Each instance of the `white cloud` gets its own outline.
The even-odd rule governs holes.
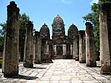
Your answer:
[[[62,3],[67,4],[71,4],[72,2],[72,0],[61,0]]]
[[[89,4],[93,5],[93,3],[98,3],[100,1],[98,0],[94,0]]]

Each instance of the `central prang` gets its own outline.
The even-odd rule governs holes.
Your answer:
[[[64,22],[63,22],[63,19],[59,15],[56,16],[53,21],[53,24],[52,24],[52,39],[53,39],[53,41],[56,41],[55,43],[62,43],[63,38],[64,39],[65,36]],[[57,42],[58,39],[61,41]],[[60,39],[61,39],[61,40]]]

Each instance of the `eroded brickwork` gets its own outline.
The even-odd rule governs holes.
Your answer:
[[[91,23],[87,22],[86,23],[86,66],[92,67],[96,66],[96,52],[94,40],[93,27]]]
[[[101,67],[101,73],[104,74],[111,74],[111,3],[104,3],[106,4],[102,4],[100,7],[100,13],[99,18],[100,16],[99,20],[100,26],[100,53]]]
[[[5,77],[10,77],[18,75],[19,69],[18,65],[19,59],[19,25],[18,27],[19,23],[19,8],[17,8],[17,6],[14,1],[10,2],[10,5],[7,6],[7,25],[5,39],[3,55],[3,63],[2,72],[3,72]]]
[[[26,26],[27,27],[26,32],[25,44],[24,51],[24,62],[23,63],[24,67],[31,68],[33,67],[33,60],[34,56],[33,51],[33,45],[34,47],[33,42],[33,25],[31,21],[30,20]]]
[[[79,31],[79,62],[81,63],[85,63],[86,61],[86,50],[85,37],[85,32],[86,31],[83,30]]]

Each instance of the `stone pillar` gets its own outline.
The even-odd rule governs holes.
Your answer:
[[[72,57],[73,53],[73,47],[74,46],[70,45],[70,54]]]
[[[91,23],[87,22],[86,23],[86,66],[92,67],[96,66],[96,52],[94,40],[93,28]]]
[[[33,41],[33,59],[35,59],[35,36],[34,34]]]
[[[35,32],[35,58],[34,63],[39,64],[41,63],[41,53],[39,51],[41,50],[40,41],[40,33],[36,31]]]
[[[85,63],[86,61],[86,54],[85,41],[85,32],[86,31],[83,30],[79,31],[79,62],[81,63]]]
[[[7,22],[6,33],[4,43],[3,58],[2,72],[4,73],[4,77],[12,77],[18,75],[19,69],[18,65],[19,61],[19,25],[18,27],[19,23],[19,8],[17,8],[17,6],[13,0],[12,2],[11,0],[10,5],[7,6],[7,16],[8,14]]]
[[[67,55],[66,54],[66,44],[63,44],[63,56]]]
[[[78,62],[79,58],[79,40],[77,35],[74,40],[73,38],[73,59],[77,60]]]
[[[48,41],[50,40],[46,40],[46,54],[49,54],[49,46]]]
[[[55,48],[53,48],[54,50],[54,56],[56,56],[56,45],[52,46]]]
[[[25,44],[24,49],[24,62],[23,63],[24,67],[31,68],[33,67],[33,56],[34,58],[33,51],[33,25],[31,21],[30,20],[26,26],[27,27],[26,34]]]
[[[53,48],[52,41],[49,46],[49,54],[51,55],[51,59],[55,57],[53,57],[54,55]]]
[[[100,28],[100,54],[101,68],[101,73],[104,74],[111,74],[111,3],[105,3],[101,5],[100,8],[100,14],[99,18]]]
[[[42,43],[41,45],[42,40],[38,38],[38,44],[37,42],[38,46],[38,49],[37,47],[38,51],[38,60],[39,64],[42,63],[41,56],[42,55],[41,52],[41,47]]]
[[[70,54],[70,44],[67,44],[66,49],[66,58],[69,58]]]

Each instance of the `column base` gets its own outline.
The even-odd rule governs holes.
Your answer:
[[[75,60],[78,61],[79,61],[79,57],[75,57]]]
[[[96,62],[90,61],[91,62],[87,62],[86,65],[88,67],[96,67]]]
[[[9,78],[14,77],[19,75],[17,70],[16,72],[10,73],[5,73],[4,71],[4,77],[5,77]]]
[[[33,63],[37,64],[42,64],[42,62],[38,62],[40,61],[36,62]]]
[[[111,66],[103,65],[105,66],[101,66],[101,70],[100,73],[103,74],[111,75]]]
[[[33,68],[33,64],[25,63],[22,65],[27,68]]]
[[[81,60],[78,62],[82,63],[86,63],[86,61],[85,60]]]

